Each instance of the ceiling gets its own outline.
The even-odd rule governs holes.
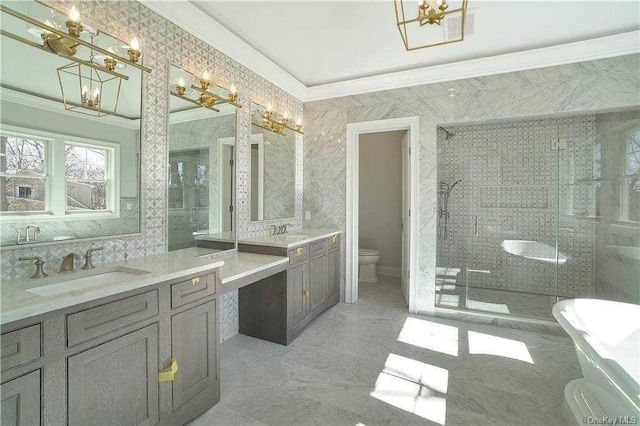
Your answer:
[[[393,0],[348,1],[192,1],[195,6],[306,86],[311,87],[366,77],[485,58],[593,39],[635,31],[640,28],[640,1],[491,1],[469,0],[469,14],[473,14],[473,33],[467,36],[464,42],[409,52],[405,51],[395,20]]]

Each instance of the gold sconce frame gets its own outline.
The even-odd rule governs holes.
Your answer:
[[[252,124],[256,126],[283,136],[285,135],[285,129],[295,132],[302,135],[304,134],[301,118],[294,123],[290,123],[293,121],[289,118],[287,113],[281,115],[274,112],[270,104],[265,108],[254,102],[252,103],[260,107],[259,120],[258,122],[252,115]]]
[[[464,41],[465,26],[467,13],[468,0],[462,0],[461,6],[454,9],[450,9],[445,0],[437,4],[435,1],[421,0],[414,17],[407,18],[405,11],[405,0],[394,0],[396,22],[406,50],[409,51],[450,44]],[[420,27],[437,25],[440,26],[442,21],[445,21],[458,14],[461,14],[461,28],[460,37],[455,39],[415,46],[411,46],[407,29],[408,25],[416,25]]]
[[[84,47],[103,55],[112,58],[116,61],[136,68],[146,72],[151,73],[151,69],[139,63],[138,63],[141,53],[139,49],[134,49],[131,46],[128,51],[129,58],[123,57],[83,39],[79,36],[82,29],[82,24],[71,20],[67,21],[68,33],[48,25],[30,16],[24,14],[6,6],[5,4],[0,3],[0,12],[5,13],[23,21],[28,24],[39,28],[44,31],[42,45],[0,28],[0,35],[6,36],[30,46],[40,49],[53,54],[66,57],[72,61],[87,66],[106,72],[112,72],[108,68],[94,62],[74,57],[79,47]],[[112,37],[108,34],[98,30],[96,35],[103,34]],[[51,6],[43,5],[45,7],[51,9]]]
[[[188,88],[194,90],[200,94],[196,98],[192,98],[186,95],[187,85],[181,79],[182,83],[172,84],[170,92],[171,95],[198,106],[206,108],[219,113],[220,109],[216,108],[217,105],[226,104],[232,105],[236,108],[241,109],[242,105],[237,102],[238,94],[233,83],[230,89],[217,85],[209,78],[207,73],[200,77],[188,71],[181,69],[183,73],[193,77],[193,80],[199,82],[200,86],[190,83]],[[227,92],[228,97],[221,96],[211,91],[216,88],[222,89]],[[177,68],[181,68],[180,67],[173,65]],[[213,86],[212,90],[209,89]]]

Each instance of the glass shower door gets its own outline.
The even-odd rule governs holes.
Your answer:
[[[198,233],[208,233],[209,221],[209,149],[170,152],[169,159],[169,240],[169,251],[176,250],[195,246],[195,240],[194,236]]]

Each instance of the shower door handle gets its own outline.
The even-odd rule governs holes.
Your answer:
[[[478,216],[474,216],[474,236],[477,237],[479,233],[478,220]]]

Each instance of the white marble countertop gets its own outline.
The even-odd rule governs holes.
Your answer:
[[[231,254],[217,257],[214,259],[223,261],[224,263],[220,270],[220,274],[222,285],[227,284],[235,280],[284,264],[289,263],[289,258],[285,257],[259,254],[242,252],[235,252]]]
[[[330,237],[337,234],[342,234],[342,231],[338,230],[324,229],[308,229],[304,228],[299,230],[293,230],[288,233],[274,236],[270,235],[252,238],[238,240],[238,244],[247,244],[273,247],[290,248],[317,240]]]
[[[235,243],[235,232],[206,233],[198,232],[194,232],[194,239],[197,240],[224,242]]]
[[[197,274],[214,268],[223,266],[224,262],[220,257],[208,256],[217,250],[202,248],[190,248],[167,253],[115,262],[100,264],[92,271],[78,271],[68,274],[57,274],[51,273],[49,277],[41,279],[28,279],[2,282],[0,289],[0,324],[5,324],[33,316],[43,314],[75,305],[142,288],[187,275]],[[40,296],[27,290],[38,287],[68,281],[72,286],[73,280],[89,275],[95,276],[96,272],[107,270],[113,270],[121,267],[130,268],[149,272],[141,275],[120,274],[112,281],[90,288],[76,290],[50,296]]]
[[[288,263],[288,257],[235,252],[221,255],[219,250],[204,248],[190,248],[162,254],[116,262],[101,264],[91,271],[78,270],[69,274],[53,274],[43,279],[27,279],[3,282],[0,288],[0,324],[4,325],[19,320],[130,291],[142,288],[184,276],[196,274],[218,267],[220,268],[220,278],[223,285],[258,272]],[[119,271],[118,267],[148,272],[141,275],[121,274],[111,281],[89,288],[67,291],[58,295],[42,296],[28,291],[57,283],[72,287],[74,280],[86,277],[96,277],[102,271]]]

